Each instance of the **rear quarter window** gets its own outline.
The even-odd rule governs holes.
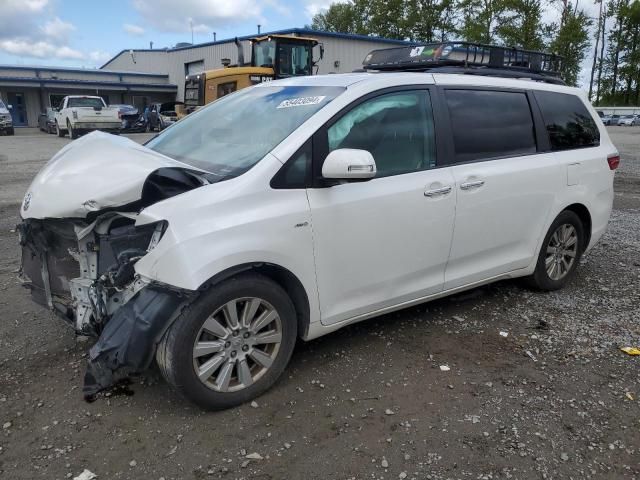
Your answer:
[[[600,135],[595,121],[580,98],[576,95],[553,92],[536,91],[534,94],[541,111],[545,126],[548,133],[552,151],[558,151],[596,146],[600,145]]]

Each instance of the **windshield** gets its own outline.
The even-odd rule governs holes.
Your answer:
[[[69,98],[66,106],[70,108],[75,107],[99,107],[101,108],[105,106],[101,98],[82,97],[80,98]]]
[[[282,87],[270,86],[248,88],[226,96],[189,115],[150,141],[146,146],[169,157],[210,172],[220,174],[226,177],[239,175],[253,166],[304,122],[344,91],[344,87],[312,87],[290,86]]]
[[[254,65],[258,67],[271,67],[274,65],[275,51],[275,41],[271,40],[272,41],[264,41],[257,43],[253,44]]]

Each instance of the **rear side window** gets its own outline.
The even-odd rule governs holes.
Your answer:
[[[597,146],[601,143],[598,129],[591,115],[579,97],[569,94],[551,92],[535,91],[535,99],[539,105],[550,140],[552,150],[555,151],[588,147]]]
[[[533,153],[537,151],[533,120],[529,103],[526,94],[522,92],[467,90],[450,89],[446,91],[446,101],[450,115],[456,162],[463,162],[509,156],[515,156]]]

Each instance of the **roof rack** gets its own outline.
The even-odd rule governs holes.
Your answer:
[[[441,42],[374,50],[363,60],[363,67],[368,70],[389,71],[426,71],[444,73],[457,73],[518,78],[524,78],[556,84],[564,84],[559,75],[563,61],[562,57],[549,53],[499,46],[467,42]]]

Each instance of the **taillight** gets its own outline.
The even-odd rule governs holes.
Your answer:
[[[610,170],[616,170],[618,167],[620,163],[620,158],[619,154],[612,154],[607,157],[607,161],[609,165]]]

